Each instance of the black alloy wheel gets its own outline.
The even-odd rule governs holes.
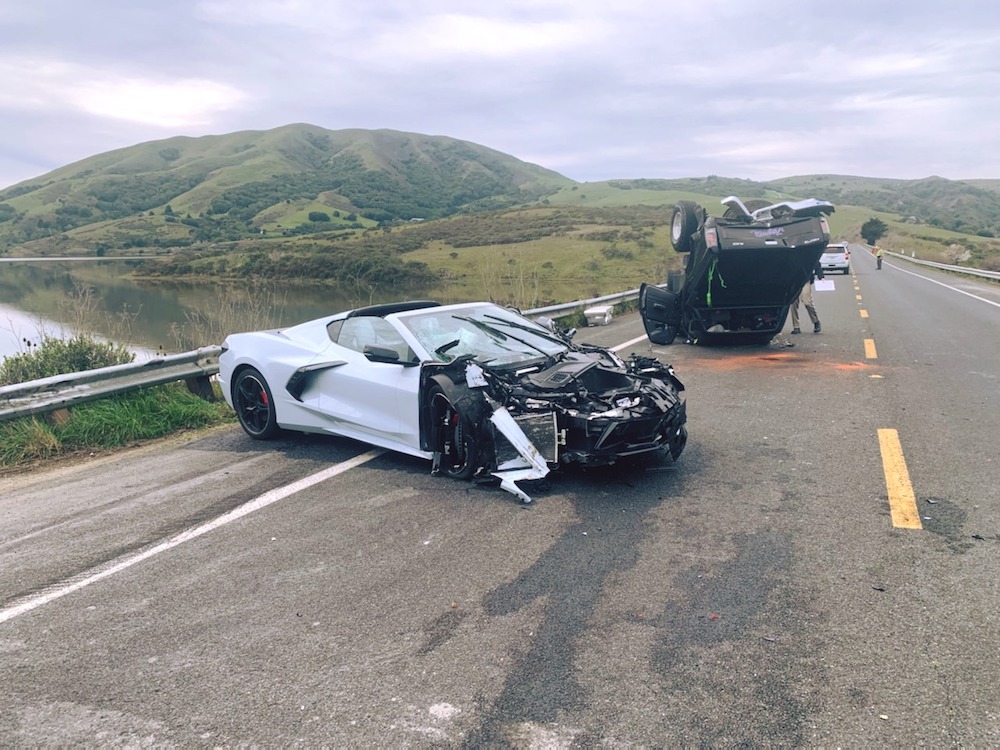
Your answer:
[[[270,389],[260,372],[252,367],[240,371],[233,385],[233,403],[239,422],[247,434],[255,440],[267,440],[276,437],[281,431],[277,423],[275,407]]]

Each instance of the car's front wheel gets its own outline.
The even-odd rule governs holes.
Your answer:
[[[478,457],[479,453],[475,427],[468,418],[456,410],[440,386],[434,386],[430,393],[430,405],[433,429],[433,450],[439,454],[439,467],[441,472],[450,477],[458,479],[470,479],[478,467]]]
[[[267,440],[275,437],[281,432],[277,422],[273,398],[268,384],[259,371],[253,368],[248,368],[240,371],[233,385],[233,404],[240,424],[250,437],[257,440]]]

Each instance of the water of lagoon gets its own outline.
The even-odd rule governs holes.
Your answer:
[[[291,325],[358,306],[401,299],[428,297],[428,293],[390,291],[354,294],[326,286],[285,285],[256,281],[243,284],[203,282],[148,282],[131,280],[127,274],[136,261],[92,258],[51,260],[1,259],[0,266],[0,358],[26,350],[44,335],[67,336],[79,330],[128,345],[138,351],[182,352],[202,346],[220,344],[227,333]],[[441,302],[460,301],[436,296]]]

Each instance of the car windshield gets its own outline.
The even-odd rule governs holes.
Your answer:
[[[464,355],[472,355],[485,365],[517,364],[559,355],[567,351],[567,346],[548,331],[537,324],[510,310],[492,305],[444,308],[432,308],[417,314],[404,316],[400,320],[435,360],[447,362]]]

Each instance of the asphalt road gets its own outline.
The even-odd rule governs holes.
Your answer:
[[[679,462],[557,473],[529,510],[501,491],[429,476],[429,464],[343,440],[301,436],[261,445],[234,428],[0,482],[0,746],[620,747],[631,746],[1000,746],[1000,388],[1000,287],[928,271],[888,258],[882,270],[856,246],[851,276],[834,276],[836,290],[815,294],[824,332],[779,336],[770,346],[712,349],[680,343],[651,350],[674,365],[687,388],[690,442]],[[617,346],[642,335],[637,315],[579,333],[580,339]]]

